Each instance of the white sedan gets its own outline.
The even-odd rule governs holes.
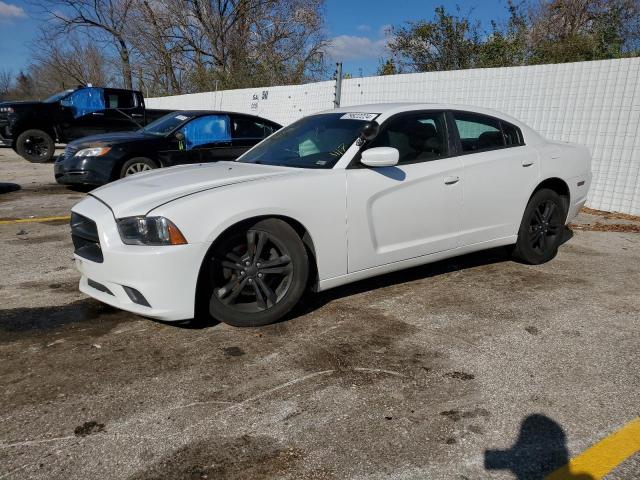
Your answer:
[[[512,245],[515,258],[535,265],[555,257],[566,224],[584,204],[591,181],[590,154],[584,146],[548,141],[514,118],[482,108],[437,104],[378,104],[331,110],[304,118],[275,133],[235,161],[182,166],[135,175],[96,190],[72,209],[72,233],[81,291],[115,307],[162,320],[182,320],[207,315],[236,326],[259,326],[278,320],[295,306],[307,288],[320,291],[365,278],[491,247]]]

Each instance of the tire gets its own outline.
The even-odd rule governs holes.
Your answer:
[[[513,255],[516,259],[528,264],[534,265],[548,262],[556,256],[564,231],[564,225],[566,218],[566,212],[565,203],[557,193],[549,189],[541,189],[533,194],[525,210],[518,234],[517,242],[513,251]]]
[[[152,160],[148,158],[142,157],[136,157],[126,161],[122,166],[120,170],[118,178],[122,178],[146,171],[152,170],[158,168],[158,165]]]
[[[237,327],[253,327],[266,325],[276,322],[289,312],[299,301],[306,288],[309,272],[309,261],[306,249],[301,239],[293,228],[285,222],[277,219],[266,219],[232,230],[216,243],[206,259],[207,274],[206,291],[204,297],[208,303],[209,314],[215,319]]]
[[[44,163],[48,162],[54,157],[55,147],[54,141],[50,135],[42,130],[34,129],[30,129],[21,133],[17,138],[15,148],[18,154],[27,160],[32,163]]]

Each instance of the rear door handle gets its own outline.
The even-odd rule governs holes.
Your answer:
[[[456,183],[460,180],[458,176],[446,176],[444,179],[444,183],[447,185],[451,185]]]
[[[534,164],[534,162],[529,160],[523,160],[521,164],[522,164],[523,167],[528,167]]]

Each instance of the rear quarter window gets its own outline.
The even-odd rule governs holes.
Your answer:
[[[502,129],[506,144],[507,147],[524,145],[524,140],[521,132],[519,128],[513,125],[503,121],[502,123]]]

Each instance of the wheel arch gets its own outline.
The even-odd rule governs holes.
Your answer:
[[[12,138],[15,143],[18,137],[23,133],[28,130],[40,130],[44,132],[50,136],[55,143],[58,138],[54,128],[50,125],[37,122],[24,121],[17,124],[12,127],[11,132]]]
[[[549,189],[557,193],[563,201],[565,210],[565,214],[567,213],[570,205],[570,190],[568,184],[562,179],[558,177],[551,177],[541,181],[532,192],[528,199],[527,204],[531,199],[535,193],[542,189]]]
[[[319,279],[318,272],[316,250],[312,236],[308,229],[299,221],[292,217],[284,215],[275,214],[271,215],[261,215],[253,216],[237,221],[223,230],[210,245],[201,261],[197,279],[195,296],[194,298],[195,306],[194,310],[196,319],[206,318],[209,315],[207,309],[202,307],[207,304],[207,298],[205,297],[207,289],[207,280],[206,276],[207,270],[206,262],[210,254],[221,239],[230,232],[236,229],[243,228],[262,220],[271,219],[277,219],[283,221],[292,227],[301,239],[309,257],[309,276],[307,288],[317,289]]]

